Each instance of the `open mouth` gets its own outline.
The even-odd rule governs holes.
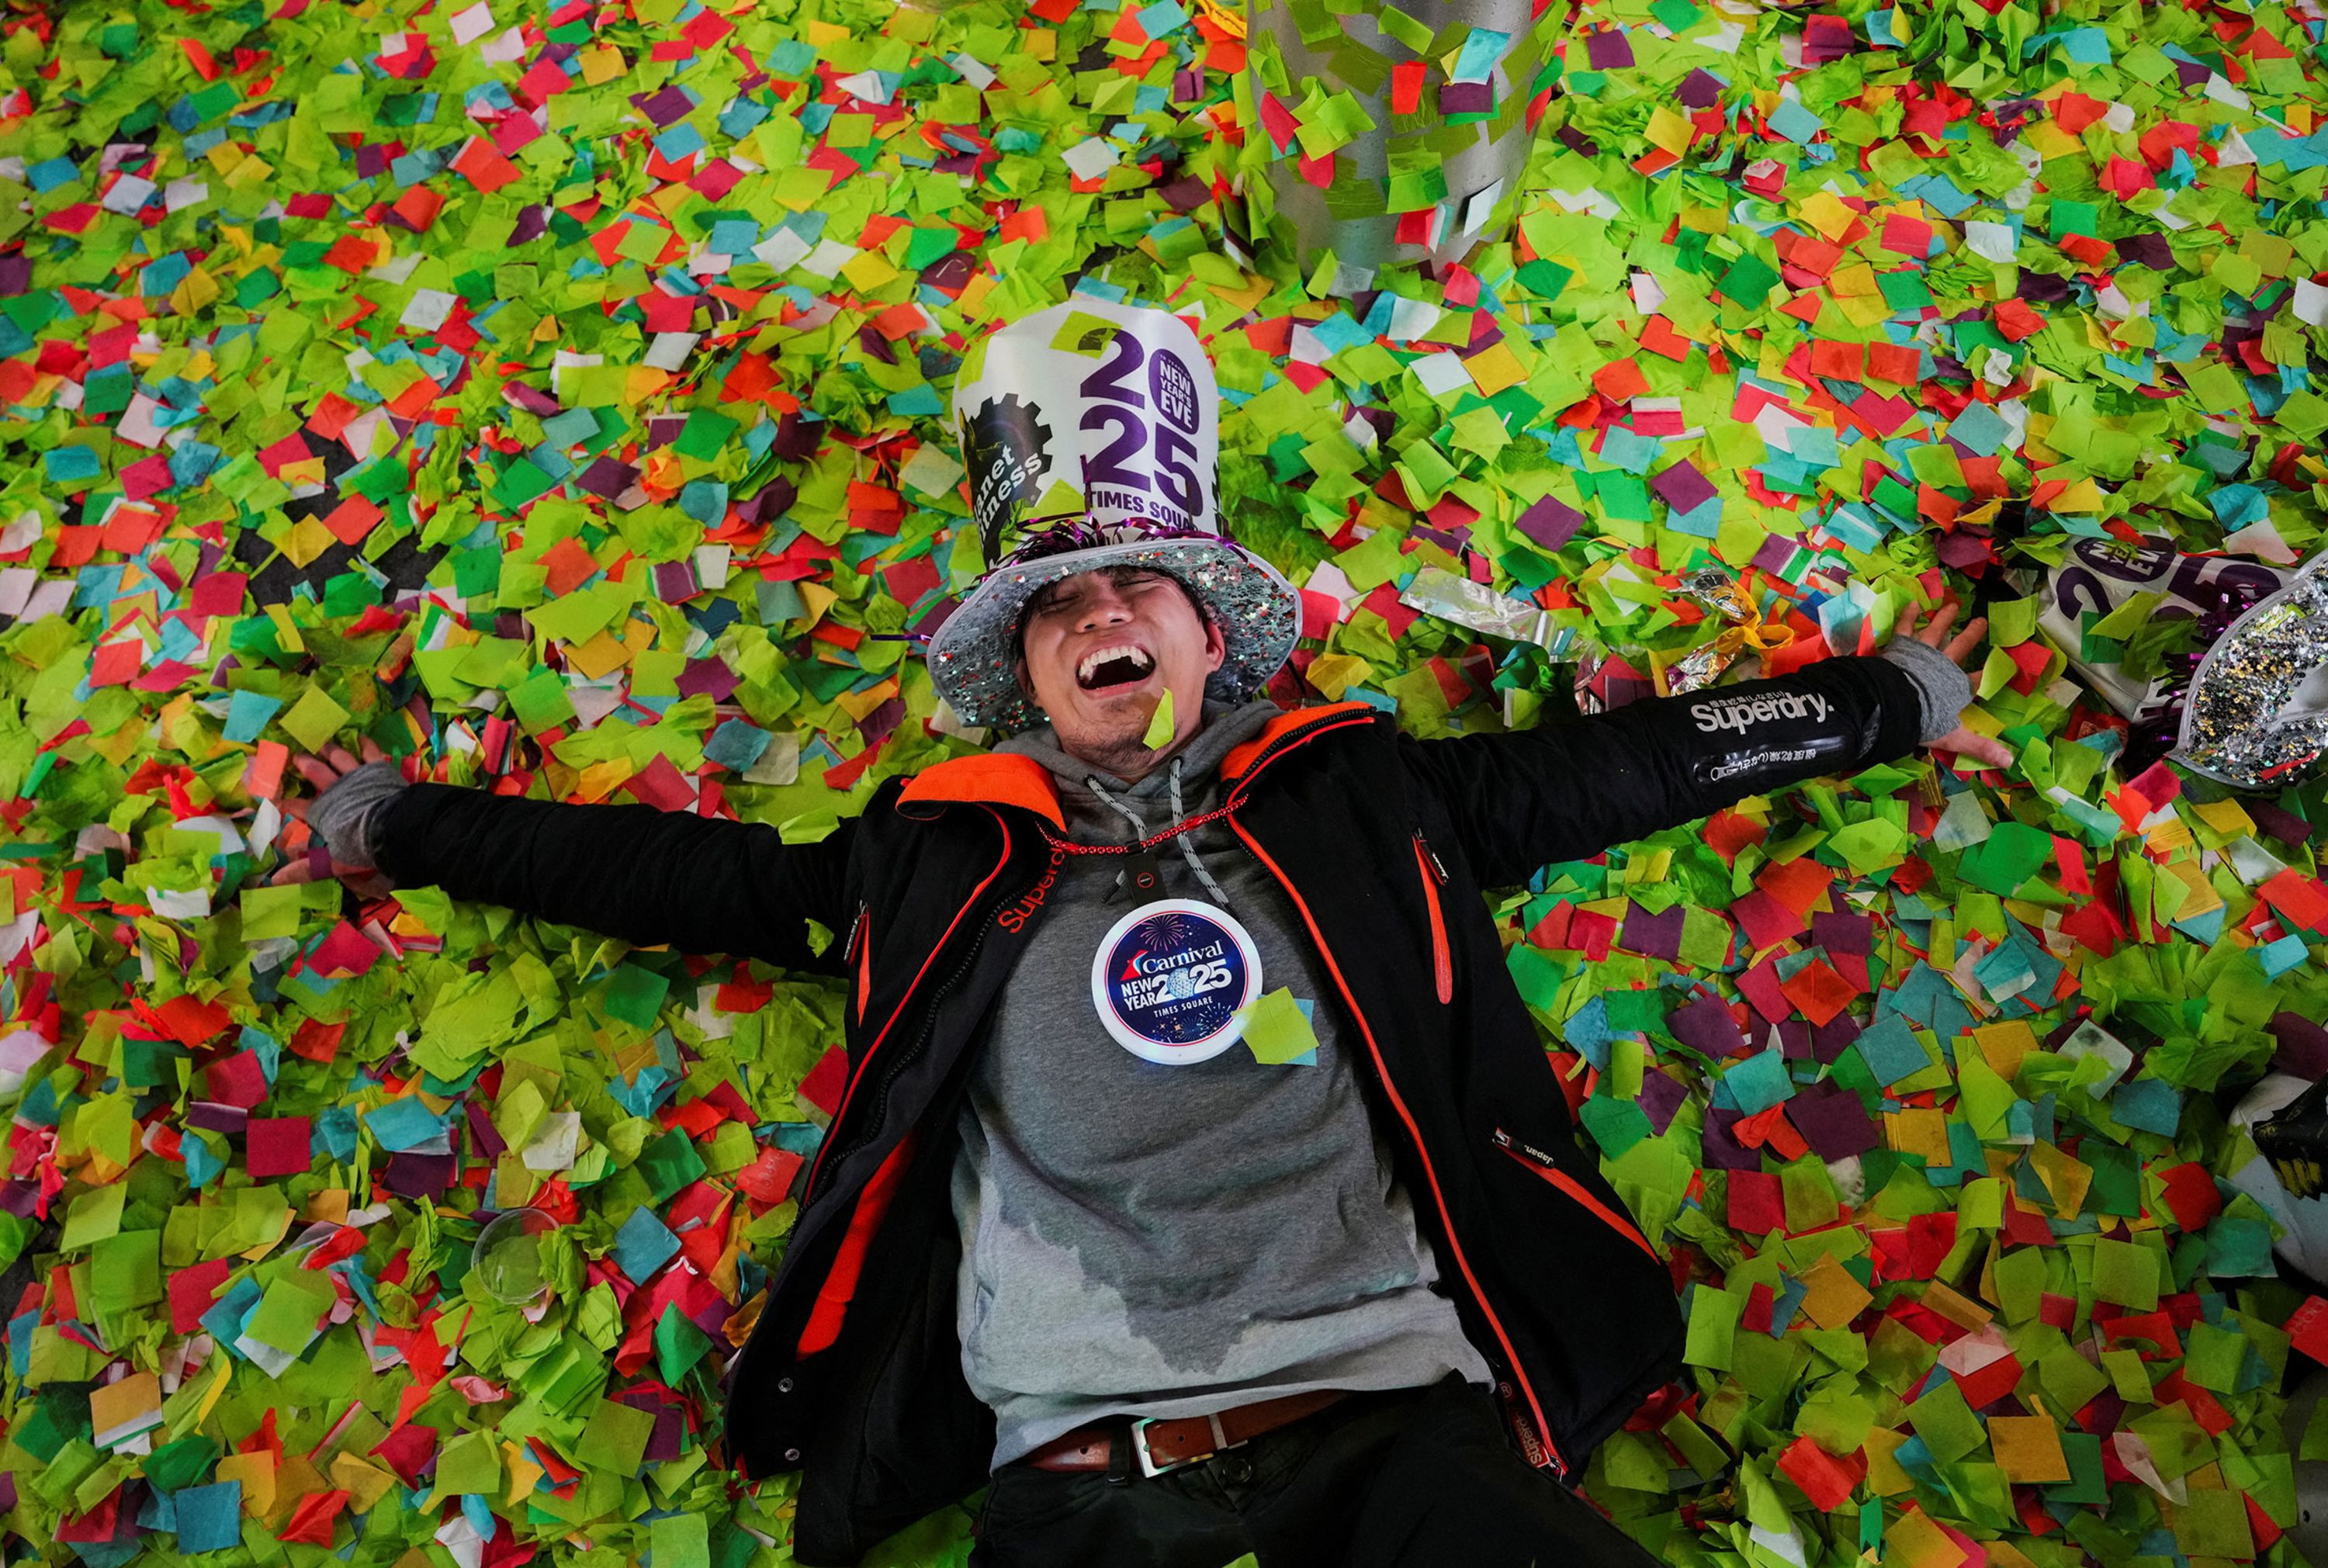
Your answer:
[[[1154,659],[1144,650],[1131,644],[1117,644],[1096,649],[1085,655],[1077,667],[1078,685],[1086,692],[1102,692],[1142,682],[1154,669]]]

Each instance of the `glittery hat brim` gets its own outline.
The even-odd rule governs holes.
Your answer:
[[[2328,555],[2317,557],[2286,587],[2263,599],[2238,619],[2207,652],[2192,680],[2173,756],[2188,768],[2238,788],[2258,791],[2295,782],[2315,764],[2328,745],[2328,719],[2308,690],[2321,670],[2328,668]]]
[[[1027,699],[1016,679],[1013,637],[1025,602],[1044,586],[1080,573],[1113,567],[1138,567],[1169,573],[1187,587],[1209,609],[1226,643],[1224,662],[1206,683],[1207,696],[1235,702],[1252,696],[1285,663],[1300,634],[1300,605],[1297,592],[1276,568],[1231,542],[1211,539],[1179,538],[1109,544],[1000,567],[990,573],[938,630],[926,652],[934,686],[964,723],[1017,730],[1041,722],[1041,715]]]

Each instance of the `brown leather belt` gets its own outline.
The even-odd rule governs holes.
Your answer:
[[[1143,1477],[1197,1462],[1321,1409],[1346,1396],[1348,1391],[1327,1388],[1239,1405],[1213,1414],[1173,1419],[1131,1419],[1127,1437]],[[1118,1432],[1125,1418],[1118,1417],[1080,1427],[1028,1453],[1021,1462],[1049,1470],[1109,1469]]]

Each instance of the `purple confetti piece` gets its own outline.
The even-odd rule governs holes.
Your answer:
[[[1717,103],[1723,85],[1719,79],[1703,69],[1694,69],[1676,89],[1676,99],[1690,109],[1704,109]]]
[[[249,1113],[243,1108],[213,1102],[193,1102],[186,1108],[185,1120],[187,1125],[231,1136],[242,1134],[247,1126]]]
[[[697,106],[693,94],[678,86],[668,86],[651,95],[634,97],[632,100],[659,129],[664,128],[690,114]]]
[[[1655,1135],[1663,1136],[1687,1095],[1685,1087],[1662,1071],[1645,1071],[1636,1102],[1648,1117]]]
[[[872,711],[858,727],[860,738],[868,746],[878,745],[893,732],[906,717],[906,708],[903,698],[892,698]]]
[[[1870,957],[1873,950],[1873,922],[1863,915],[1835,912],[1814,914],[1811,918],[1811,937],[1814,944],[1831,953],[1863,958]]]
[[[540,417],[551,417],[560,412],[560,406],[552,396],[521,381],[512,380],[503,386],[503,397],[514,406]]]
[[[1808,1087],[1787,1103],[1787,1119],[1822,1160],[1838,1160],[1869,1151],[1880,1146],[1882,1139],[1878,1126],[1854,1093],[1829,1084]]]
[[[1708,1168],[1735,1170],[1758,1170],[1761,1168],[1760,1151],[1746,1148],[1736,1141],[1732,1131],[1740,1116],[1738,1112],[1709,1107],[1702,1139],[1704,1163]]]
[[[1987,536],[1967,528],[1960,528],[1952,532],[1942,534],[1936,542],[1936,555],[1944,565],[1960,569],[1990,560],[1991,555]]]
[[[1591,70],[1599,71],[1632,67],[1636,63],[1634,52],[1628,35],[1621,29],[1591,33],[1587,40],[1588,57]]]
[[[417,1154],[407,1151],[393,1153],[381,1172],[380,1180],[399,1196],[414,1199],[434,1197],[448,1189],[457,1176],[457,1160],[448,1154]]]
[[[1587,521],[1586,514],[1547,494],[1524,510],[1516,521],[1520,531],[1545,551],[1556,551],[1566,544]]]
[[[1685,912],[1677,906],[1660,913],[1651,913],[1637,904],[1631,904],[1618,943],[1624,950],[1671,962],[1678,958]]]
[[[2274,1061],[2274,1068],[2312,1081],[2328,1075],[2328,1028],[2288,1010],[2276,1013],[2267,1026],[2278,1043]]]
[[[2312,824],[2271,803],[2258,799],[2251,799],[2243,803],[2244,808],[2261,831],[2268,836],[2291,845],[2302,845],[2310,841]]]
[[[1839,1059],[1844,1050],[1857,1039],[1862,1031],[1862,1026],[1847,1014],[1838,1014],[1826,1024],[1812,1027],[1813,1056],[1820,1063],[1831,1065]]]
[[[1799,540],[1774,534],[1765,538],[1758,547],[1751,563],[1756,568],[1775,574],[1781,573],[1800,548]]]
[[[922,283],[950,295],[959,293],[975,270],[976,259],[969,251],[954,250],[931,263],[918,274]]]
[[[690,660],[675,683],[681,697],[709,696],[716,702],[724,701],[733,691],[738,683],[738,677],[717,658]]]
[[[475,1148],[482,1159],[497,1161],[507,1150],[508,1145],[493,1124],[485,1106],[479,1102],[473,1100],[465,1103],[465,1108],[467,1124]]]
[[[582,489],[605,499],[611,499],[620,494],[636,482],[639,470],[609,456],[600,456],[575,480]]]
[[[1687,512],[1718,494],[1715,486],[1688,460],[1685,459],[1657,474],[1651,481],[1651,486],[1675,512]]]
[[[1201,206],[1212,197],[1210,188],[1203,182],[1192,176],[1184,175],[1157,188],[1155,192],[1163,198],[1175,212],[1184,214]]]
[[[1712,1059],[1721,1060],[1736,1053],[1744,1043],[1744,1038],[1728,1007],[1713,995],[1702,995],[1669,1013],[1666,1023],[1666,1030],[1685,1046]]]

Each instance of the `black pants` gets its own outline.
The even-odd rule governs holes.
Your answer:
[[[1145,1479],[1135,1466],[1120,1485],[1100,1471],[1053,1472],[1014,1462],[995,1472],[976,1529],[969,1568],[1221,1568],[1251,1552],[1263,1568],[1651,1568],[1657,1560],[1547,1473],[1530,1469],[1505,1437],[1491,1394],[1451,1373],[1433,1386],[1356,1394],[1198,1464]]]

